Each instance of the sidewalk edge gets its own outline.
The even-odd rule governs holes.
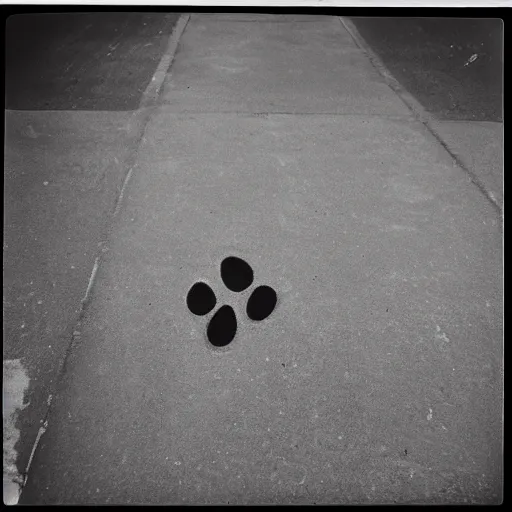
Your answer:
[[[167,48],[160,61],[152,77],[141,98],[139,109],[141,109],[152,105],[157,100],[160,89],[171,66],[180,40],[190,18],[189,14],[181,15],[173,29],[170,36]]]
[[[387,84],[411,111],[416,119],[422,123],[432,135],[448,153],[456,164],[469,176],[470,180],[480,191],[491,204],[502,220],[503,218],[503,212],[501,207],[494,196],[485,186],[478,176],[473,173],[465,164],[462,159],[441,136],[433,126],[434,116],[425,110],[423,106],[402,86],[368,44],[361,35],[352,21],[345,17],[339,16],[340,22],[350,35],[356,44],[367,56],[371,63]]]
[[[172,63],[182,34],[191,16],[187,14],[180,16],[170,35],[168,46],[157,67],[149,84],[143,94],[137,110],[133,111],[133,117],[139,126],[139,134],[132,155],[128,160],[128,169],[111,215],[110,222],[118,215],[123,197],[133,172],[133,168],[137,157],[138,148],[143,137],[156,100],[159,94],[160,89]],[[102,258],[102,254],[107,250],[106,244],[110,233],[110,224],[105,229],[98,244],[99,249],[93,265],[84,296],[81,301],[79,310],[69,344],[58,366],[56,373],[56,380],[52,389],[56,390],[61,379],[66,370],[69,355],[80,340],[82,321],[87,307],[90,301],[90,296]],[[22,474],[23,480],[20,486],[20,497],[28,481],[31,464],[40,441],[47,429],[51,414],[53,393],[51,389],[47,401],[47,408],[41,423],[42,423],[32,447],[28,462]]]

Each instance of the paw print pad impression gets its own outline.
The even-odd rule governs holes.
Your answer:
[[[230,305],[224,304],[212,316],[208,323],[206,332],[208,340],[214,347],[225,347],[233,341],[237,331],[237,321],[234,309]],[[254,283],[254,272],[250,265],[238,257],[231,256],[226,258],[221,262],[220,269],[221,280],[230,291],[239,293],[249,288]],[[272,313],[277,303],[277,295],[274,289],[265,285],[260,285],[253,290],[247,302],[245,312],[249,319],[255,321],[262,321]],[[187,306],[194,315],[201,316],[207,315],[213,311],[217,304],[216,295],[209,285],[200,281],[193,284],[186,297]]]

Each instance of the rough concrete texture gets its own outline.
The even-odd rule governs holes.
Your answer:
[[[390,115],[409,115],[400,99],[387,87],[361,50],[357,48],[337,17],[314,17],[308,22],[272,22],[267,15],[264,22],[258,21],[260,15],[244,15],[236,22],[230,17],[194,16],[180,42],[180,50],[175,59],[172,73],[164,88],[162,101],[169,104],[177,111],[247,111],[252,112],[369,114]]]
[[[454,154],[458,156],[464,164],[480,181],[486,190],[503,210],[504,192],[504,140],[503,123],[494,122],[432,121],[432,126]]]
[[[328,99],[335,86],[356,97],[365,86],[383,91],[370,67],[364,65],[357,80],[324,57],[335,45],[333,21],[302,23],[314,29],[298,42],[295,23],[280,23],[280,37],[288,41],[289,53],[268,52],[277,38],[273,23],[227,23],[194,15],[184,35],[182,49],[166,85],[165,102],[149,121],[132,178],[97,276],[91,300],[52,409],[48,431],[41,440],[21,503],[281,504],[316,503],[498,503],[502,495],[502,237],[496,212],[425,128],[411,118],[390,92],[381,95],[382,108],[373,95],[373,116],[362,99],[351,106],[356,115],[325,115],[328,105],[339,114],[339,103]],[[232,47],[247,47],[261,76],[246,75],[239,89],[258,92],[253,80],[284,90],[300,82],[281,83],[286,64],[300,55],[305,77],[316,64],[316,98],[305,107],[305,96],[258,95],[255,103],[228,102],[234,90],[213,84],[210,96],[201,77],[214,75],[203,52],[224,48],[228,32]],[[199,278],[210,284],[221,304],[234,306],[239,325],[235,340],[224,351],[212,350],[205,338],[208,317],[196,317],[187,310],[185,296]],[[239,294],[227,291],[219,277],[220,261],[231,254],[244,258],[256,271],[253,286]],[[262,283],[276,288],[279,302],[270,318],[251,323],[243,310],[251,290]],[[226,107],[272,111],[319,109],[318,115],[254,115],[250,113],[210,113]],[[358,54],[338,27],[339,42],[349,53]],[[207,113],[176,112],[193,104]],[[183,91],[186,83],[195,92],[188,97]]]
[[[5,504],[10,505],[17,503],[23,479],[19,472],[16,464],[18,455],[15,447],[19,440],[20,432],[16,426],[19,413],[28,405],[23,401],[29,385],[29,378],[23,366],[19,360],[3,360],[3,367],[2,411],[3,419],[3,499]]]
[[[137,138],[139,114],[6,111],[4,179],[4,359],[20,359],[30,378],[30,386],[26,401],[29,405],[21,414],[19,424],[23,435],[18,463],[21,471],[25,468],[38,430],[47,410],[47,402],[59,365],[69,344],[100,242],[124,178],[128,158]]]

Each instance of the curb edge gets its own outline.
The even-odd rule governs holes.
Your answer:
[[[457,154],[441,136],[431,124],[436,118],[426,110],[398,81],[364,39],[357,28],[352,21],[345,17],[338,16],[339,21],[353,39],[355,43],[366,55],[375,69],[383,78],[385,82],[411,111],[416,119],[422,123],[430,133],[441,145],[446,151],[457,165],[468,175],[470,180],[480,191],[491,204],[498,214],[501,220],[503,220],[503,212],[493,193],[487,190],[487,189],[478,176],[473,173],[465,164],[462,157]]]
[[[142,109],[151,105],[157,100],[161,87],[173,62],[181,37],[190,19],[190,14],[186,14],[180,16],[170,35],[167,47],[148,85],[142,95],[139,105],[139,109]]]

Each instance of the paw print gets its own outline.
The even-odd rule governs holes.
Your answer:
[[[207,338],[214,347],[224,347],[233,341],[237,331],[237,323],[235,311],[231,306],[226,304],[221,306],[213,315],[209,321],[207,328]],[[241,292],[252,286],[254,279],[254,272],[250,265],[240,258],[230,256],[223,260],[220,267],[221,278],[226,287],[232,292]],[[261,321],[268,317],[273,311],[277,302],[277,294],[270,286],[262,285],[256,287],[252,292],[247,302],[246,313],[249,318],[254,321]],[[217,300],[214,292],[208,284],[200,281],[193,284],[187,295],[187,306],[192,313],[199,316],[207,315],[215,308]]]

